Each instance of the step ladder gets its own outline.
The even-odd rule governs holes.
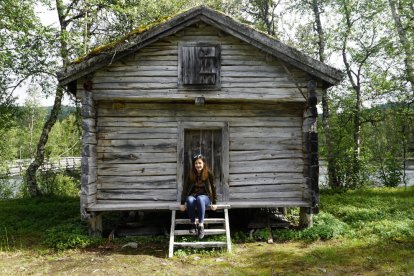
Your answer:
[[[172,210],[170,235],[169,250],[168,258],[173,257],[174,248],[179,248],[190,247],[194,248],[221,247],[227,247],[227,252],[231,252],[231,245],[230,232],[228,210],[231,207],[228,205],[217,205],[217,210],[222,209],[224,212],[224,218],[204,218],[204,225],[208,225],[208,227],[205,227],[205,236],[212,235],[226,235],[226,242],[218,241],[206,241],[184,242],[176,242],[175,240],[177,236],[196,236],[198,233],[189,234],[190,219],[176,219],[176,212],[179,208]],[[178,225],[186,225],[186,230],[177,230],[176,227]]]

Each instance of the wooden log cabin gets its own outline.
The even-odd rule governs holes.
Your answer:
[[[90,221],[91,231],[100,232],[101,212],[123,210],[170,210],[178,206],[184,178],[190,166],[192,154],[200,153],[204,154],[215,175],[219,202],[234,208],[301,207],[301,218],[308,222],[319,201],[318,178],[318,151],[316,127],[317,111],[315,105],[320,101],[323,90],[340,82],[342,76],[341,72],[217,11],[202,6],[191,9],[161,23],[134,31],[118,41],[97,48],[88,55],[75,61],[59,74],[60,84],[65,86],[82,101],[83,136],[81,191],[81,214]]]

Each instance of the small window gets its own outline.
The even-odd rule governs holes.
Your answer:
[[[219,45],[195,44],[186,44],[180,46],[179,65],[179,87],[196,87],[197,89],[210,88],[217,88],[220,83],[220,49]]]

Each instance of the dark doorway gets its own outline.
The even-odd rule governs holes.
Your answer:
[[[222,172],[222,129],[185,129],[184,150],[184,176],[188,175],[192,162],[192,157],[197,154],[201,154],[206,157],[206,161],[209,167],[214,174],[215,178],[215,182],[217,193],[217,201],[223,201]]]

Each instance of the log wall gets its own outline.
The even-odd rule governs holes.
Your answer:
[[[229,126],[229,201],[273,201],[277,200],[302,201],[307,191],[303,181],[302,121],[303,106],[291,104],[207,104],[201,107],[188,103],[116,103],[102,102],[98,104],[97,133],[97,157],[98,170],[97,199],[100,204],[119,201],[128,202],[138,201],[143,203],[180,200],[177,194],[177,187],[182,181],[176,179],[177,171],[177,144],[179,124],[183,122],[227,122]]]
[[[121,60],[104,67],[88,77],[88,85],[78,79],[78,96],[91,95],[97,107],[96,117],[96,145],[90,144],[96,152],[97,160],[96,183],[89,179],[92,200],[86,201],[91,204],[118,203],[148,203],[177,201],[182,179],[177,179],[177,142],[180,123],[214,122],[223,123],[229,126],[228,196],[223,197],[240,207],[263,207],[272,202],[275,206],[311,206],[310,187],[304,179],[303,126],[303,114],[306,103],[308,74],[292,67],[232,36],[202,23],[162,39]],[[180,88],[178,84],[178,46],[195,41],[219,44],[221,48],[221,62],[220,87],[207,90]],[[195,97],[205,97],[206,103],[203,107],[194,105]],[[83,87],[91,87],[92,95],[85,91]],[[316,94],[320,93],[320,87],[316,87]],[[84,116],[84,121],[91,121]]]
[[[307,74],[286,64],[246,43],[236,38],[206,25],[202,25],[190,27],[176,34],[163,39],[148,46],[129,56],[121,61],[117,61],[110,65],[96,72],[93,80],[94,100],[158,100],[163,99],[174,100],[192,100],[196,97],[203,95],[209,100],[263,100],[303,102],[308,78]],[[179,46],[193,41],[219,44],[221,48],[221,87],[207,91],[198,91],[193,89],[180,89],[178,83],[178,56]]]

